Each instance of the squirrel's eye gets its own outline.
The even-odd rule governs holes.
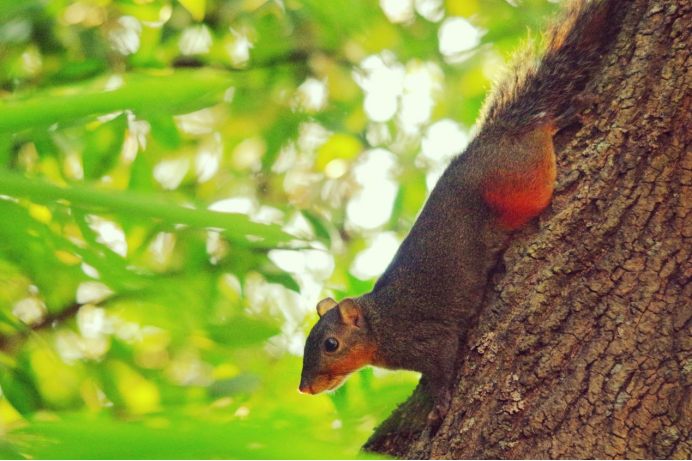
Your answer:
[[[327,352],[333,352],[337,350],[339,346],[339,342],[334,338],[329,338],[325,341],[324,345]]]

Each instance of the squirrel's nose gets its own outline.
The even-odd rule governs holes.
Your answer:
[[[313,392],[310,385],[307,384],[307,380],[303,377],[301,377],[301,381],[298,389],[301,394],[313,394]]]
[[[310,386],[300,386],[299,389],[298,389],[301,394],[313,394],[312,389],[311,390]]]

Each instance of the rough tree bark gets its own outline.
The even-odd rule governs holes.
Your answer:
[[[431,404],[421,387],[376,430],[364,449],[407,458],[692,458],[692,57],[692,3],[688,0],[636,0],[623,6],[628,9],[622,30],[591,86],[594,100],[580,122],[557,136],[558,187],[550,208],[531,226],[515,236],[492,280],[476,329],[469,335],[459,353],[457,379],[451,411],[437,434],[431,437],[425,417]]]

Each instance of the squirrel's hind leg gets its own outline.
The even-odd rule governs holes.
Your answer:
[[[556,165],[552,138],[554,130],[548,126],[543,126],[515,140],[509,145],[502,146],[504,153],[495,156],[493,164],[487,166],[486,174],[481,183],[481,192],[486,203],[497,216],[500,227],[506,230],[516,230],[538,215],[549,203],[553,192],[556,175]]]

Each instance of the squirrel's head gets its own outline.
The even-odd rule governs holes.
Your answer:
[[[341,385],[350,374],[371,363],[375,352],[375,344],[361,308],[353,299],[347,298],[338,303],[330,297],[318,302],[317,309],[319,320],[312,329],[306,341],[299,391],[302,393],[315,394],[335,389]]]

